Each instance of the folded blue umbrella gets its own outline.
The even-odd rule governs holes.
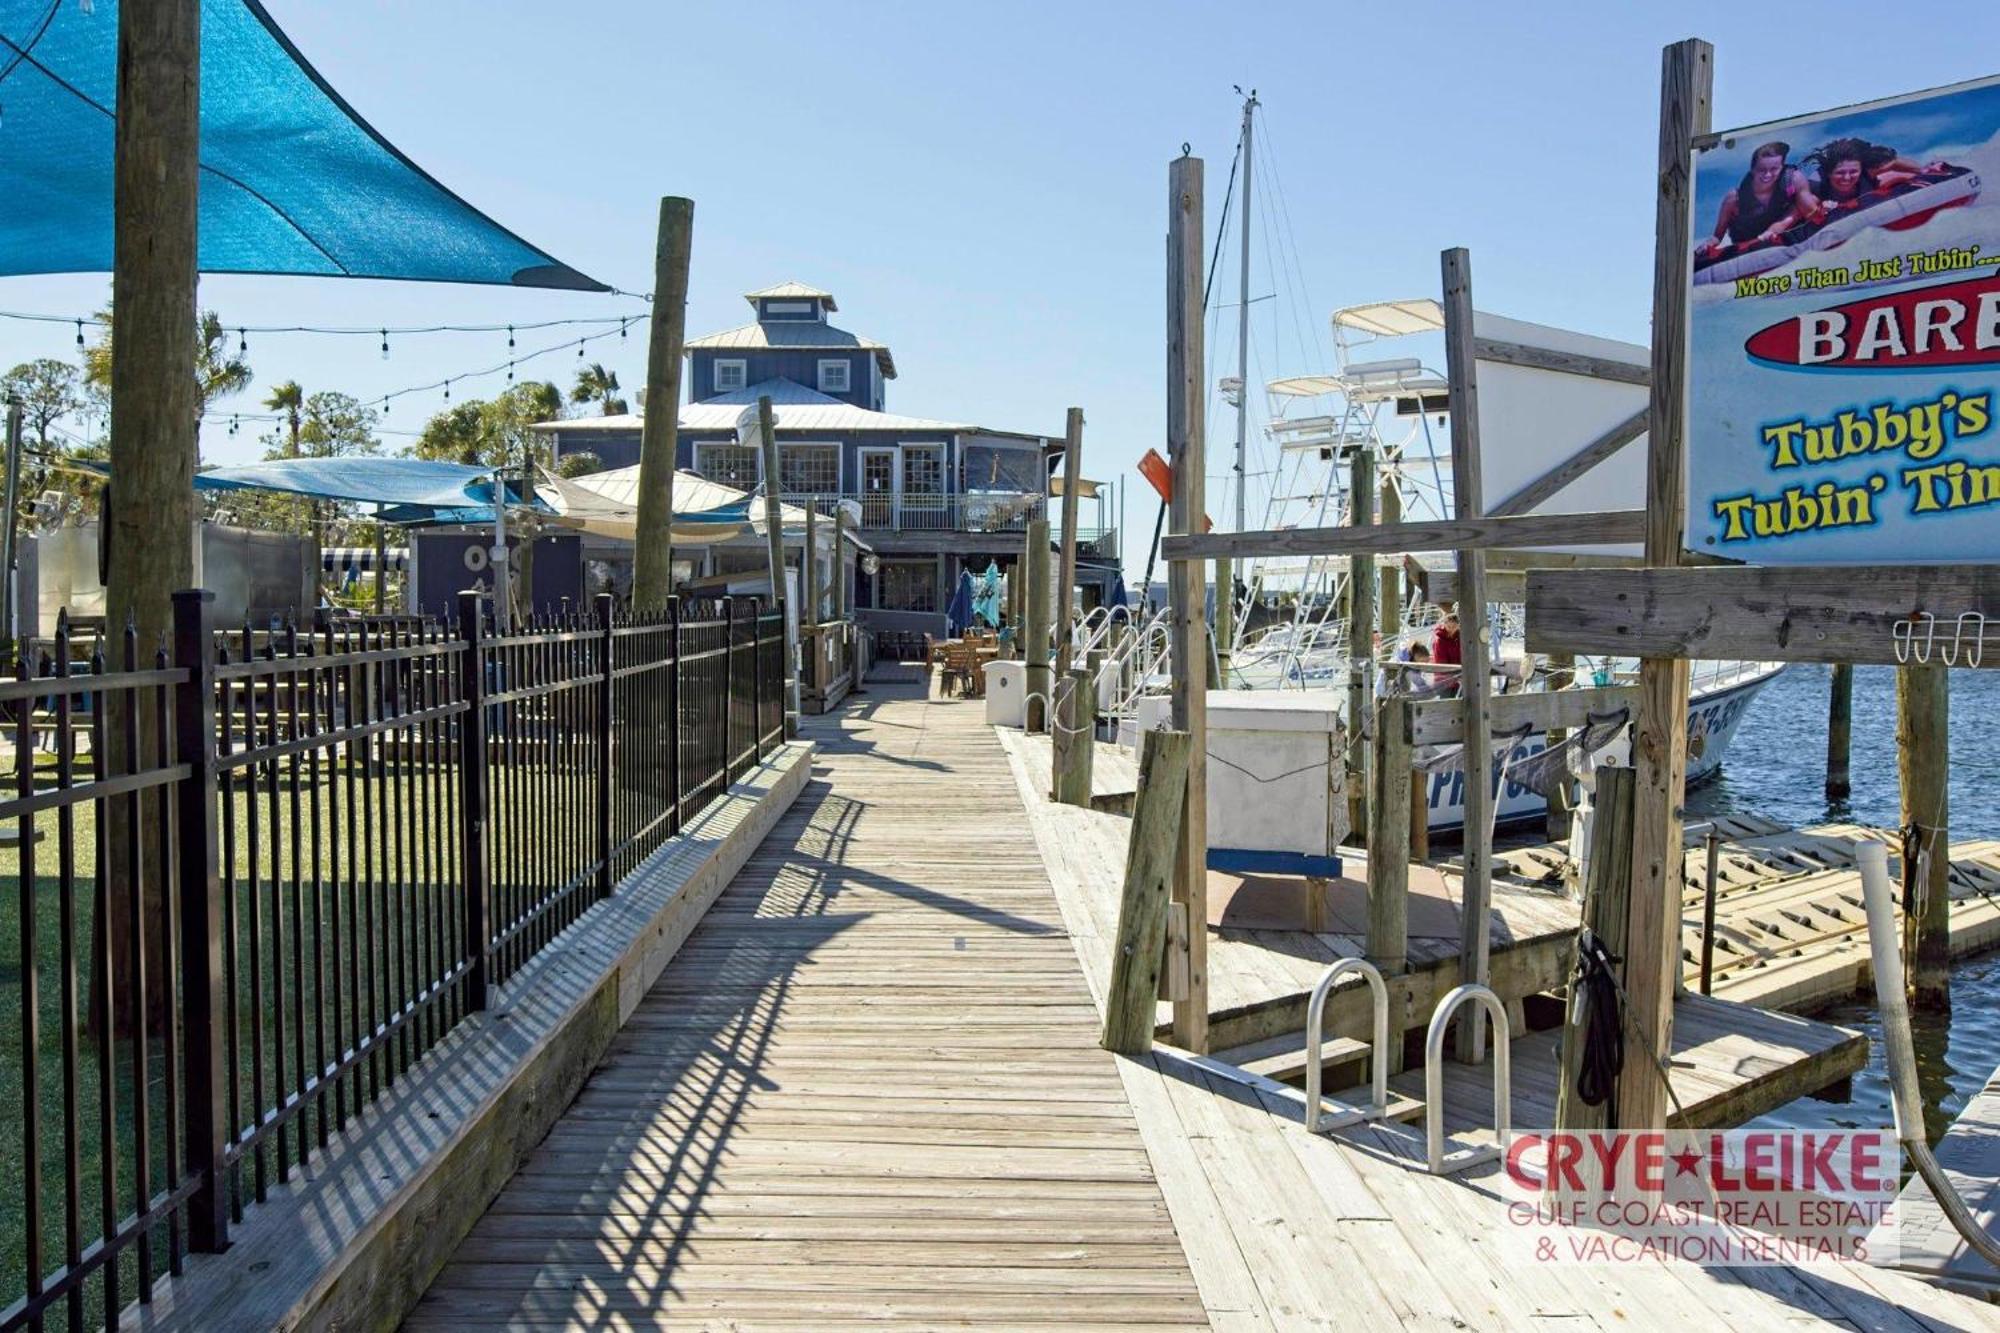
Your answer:
[[[961,635],[971,625],[973,618],[974,589],[972,577],[969,571],[961,570],[959,581],[953,597],[947,609],[948,633],[954,636]]]

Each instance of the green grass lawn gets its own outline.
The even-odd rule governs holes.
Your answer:
[[[274,821],[270,786],[236,780],[219,844],[235,912],[238,1124],[278,1102],[283,1089],[299,1084],[298,1034],[302,1034],[307,1069],[337,1057],[371,1015],[352,983],[376,997],[377,1020],[457,959],[460,934],[456,777],[441,767],[367,773],[324,760],[316,783],[301,764],[295,822],[290,774],[280,772]],[[75,1080],[76,1168],[70,1168],[62,1058],[64,894],[55,875],[62,832],[56,811],[37,815],[33,865],[39,1078],[33,1092],[41,1111],[42,1269],[58,1268],[65,1256],[65,1182],[75,1177],[81,1246],[103,1235],[100,1113],[106,1083],[97,1038],[83,1031],[94,968],[98,810],[86,801],[70,816],[77,877],[68,904],[77,961],[74,1000],[79,1030]],[[0,1309],[25,1292],[25,1115],[20,850],[0,849]],[[584,783],[514,787],[495,783],[489,822],[499,915],[589,859],[593,804]],[[113,1043],[109,1086],[117,1120],[114,1179],[118,1219],[135,1212],[133,1045],[123,1037]],[[155,1032],[148,1043],[152,1190],[165,1187],[166,1042]],[[376,1089],[366,1065],[341,1081],[349,1115]],[[86,1285],[86,1322],[96,1323],[103,1308],[103,1282],[95,1278]],[[321,1115],[333,1110],[330,1096],[300,1120],[317,1141]],[[121,1301],[133,1299],[135,1260],[121,1263]],[[261,1013],[265,1037],[260,1059],[249,1034],[254,1013]],[[156,1229],[153,1266],[164,1272],[167,1237]],[[372,786],[372,815],[360,819],[354,796]],[[457,1013],[455,998],[439,1004],[434,1021],[440,1027]],[[113,797],[106,821],[129,819],[125,801]],[[157,953],[148,952],[149,986],[159,984]],[[339,967],[340,1023],[333,1023],[335,967]],[[309,829],[316,808],[322,828],[316,855]],[[301,828],[296,849],[290,832],[274,844],[273,830]],[[257,959],[262,995],[252,992],[252,957]],[[314,903],[320,907],[319,951],[312,932]],[[157,923],[148,923],[149,952],[158,948]],[[275,1144],[264,1168],[276,1180]],[[251,1171],[237,1182],[247,1197]]]

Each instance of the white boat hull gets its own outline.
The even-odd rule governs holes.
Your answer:
[[[1691,698],[1688,717],[1689,741],[1687,781],[1690,786],[1713,776],[1719,769],[1736,730],[1755,695],[1779,673],[1775,670],[1728,683]],[[1463,830],[1464,817],[1464,771],[1431,774],[1428,785],[1428,827],[1433,833]],[[1540,819],[1546,814],[1546,798],[1509,780],[1505,782],[1499,796],[1497,822],[1502,825]],[[1600,753],[1600,761],[1621,765],[1629,762],[1629,742],[1623,737]],[[1538,734],[1526,741],[1526,755],[1546,749],[1546,737]]]

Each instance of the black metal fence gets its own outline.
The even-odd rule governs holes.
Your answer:
[[[0,876],[11,865],[16,889],[0,907],[0,1029],[0,1329],[102,1326],[193,1252],[221,1248],[229,1230],[536,954],[783,739],[783,612],[746,598],[672,605],[658,616],[613,616],[611,604],[494,635],[469,596],[455,626],[408,620],[277,632],[214,631],[199,593],[176,598],[173,644],[143,654],[129,632],[115,661],[72,661],[66,633],[0,692],[15,781],[0,805]]]

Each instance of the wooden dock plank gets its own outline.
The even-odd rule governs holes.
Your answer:
[[[1422,1127],[1372,1124],[1321,1137],[1304,1134],[1300,1094],[1274,1084],[1255,1096],[1263,1115],[1252,1112],[1243,1088],[1204,1071],[1188,1074],[1189,1057],[1158,1047],[1147,1060],[1120,1062],[1127,1098],[1215,1328],[1308,1328],[1332,1314],[1344,1325],[1392,1328],[1675,1330],[1686,1328],[2000,1329],[2000,1311],[1896,1273],[1854,1265],[1758,1269],[1705,1269],[1677,1262],[1547,1268],[1523,1263],[1505,1248],[1510,1197],[1490,1166],[1464,1177],[1436,1178],[1424,1173]],[[1678,1015],[1674,1078],[1703,1115],[1732,1121],[1787,1093],[1783,1085],[1835,1078],[1861,1056],[1859,1039],[1841,1029],[1696,996],[1683,997]],[[1085,845],[1114,846],[1112,816],[1050,805],[1036,797],[1016,754],[1017,784],[1093,997],[1109,964],[1104,883],[1116,884],[1121,867]],[[1258,943],[1271,932],[1213,932],[1210,945],[1212,979],[1244,991],[1320,970],[1319,955],[1294,934]],[[1516,1053],[1514,1088],[1517,1126],[1546,1125],[1553,1116],[1554,1057],[1543,1070]],[[1465,1126],[1489,1116],[1490,1073],[1453,1067],[1446,1102]],[[1231,946],[1289,954],[1278,965],[1213,976]],[[1777,831],[1767,821],[1732,820],[1731,835],[1758,838]],[[1567,908],[1536,889],[1546,923]],[[1529,1039],[1553,1046],[1552,1033]]]
[[[1012,774],[976,703],[925,702],[915,684],[876,683],[861,703],[803,726],[820,747],[814,782],[733,881],[640,1006],[587,1087],[465,1241],[409,1322],[410,1329],[485,1327],[895,1324],[1206,1326],[1209,1320],[1112,1058],[1096,1047],[1099,1015],[1018,803]]]

